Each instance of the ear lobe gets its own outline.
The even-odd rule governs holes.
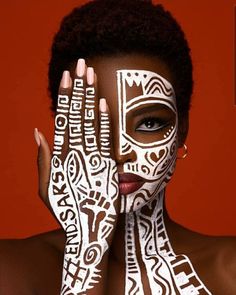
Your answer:
[[[179,115],[179,119],[178,132],[178,146],[179,148],[183,147],[184,144],[186,140],[188,134],[189,124],[189,119],[188,112],[187,114]]]

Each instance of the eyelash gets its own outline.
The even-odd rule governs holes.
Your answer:
[[[161,120],[160,118],[154,117],[149,117],[142,119],[137,125],[137,126],[135,130],[136,131],[149,132],[153,132],[158,131],[164,128],[169,125],[169,122],[164,121],[166,120]],[[157,123],[159,126],[156,128],[152,130],[148,130],[148,127],[146,127],[147,129],[145,130],[139,129],[142,124],[150,122],[150,121],[155,124]]]

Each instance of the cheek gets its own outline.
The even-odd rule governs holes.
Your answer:
[[[139,163],[139,168],[141,173],[145,173],[147,178],[151,178],[154,180],[159,174],[162,169],[163,168],[161,168],[166,159],[168,155],[168,153],[166,149],[157,149],[153,148],[155,149],[140,149],[137,155],[137,163]]]
[[[177,148],[176,139],[170,145],[152,149],[143,149],[133,146],[133,149],[136,149],[137,155],[137,159],[133,164],[129,163],[124,164],[125,172],[135,173],[147,180],[139,190],[125,197],[122,197],[122,206],[121,213],[126,212],[127,213],[135,211],[139,209],[157,197],[159,193],[163,190],[171,178],[175,168]]]
[[[161,180],[167,174],[169,174],[169,170],[172,170],[172,166],[175,161],[176,157],[177,145],[176,136],[171,141],[158,147],[140,147],[127,141],[127,146],[129,143],[129,149],[135,152],[136,156],[136,160],[132,162],[128,162],[124,164],[124,168],[125,172],[129,172],[132,173],[137,174],[147,180],[152,181]]]
[[[152,152],[151,151],[150,158],[154,163],[157,163],[158,162],[158,158],[156,153]]]

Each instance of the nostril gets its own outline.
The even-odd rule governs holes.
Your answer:
[[[126,162],[133,162],[137,160],[137,155],[135,151],[133,149],[129,154],[129,156]]]
[[[117,153],[115,159],[118,164],[123,164],[129,162],[135,162],[137,159],[137,155],[135,151],[132,150],[124,154],[120,153]]]

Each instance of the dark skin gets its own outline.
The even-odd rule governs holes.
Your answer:
[[[65,236],[61,229],[22,240],[7,240],[0,243],[1,266],[0,273],[0,294],[17,295],[40,294],[51,295],[60,293],[62,267]],[[173,248],[176,254],[184,253],[189,257],[198,275],[212,294],[221,295],[229,295],[236,294],[236,239],[228,237],[212,237],[199,234],[184,228],[171,220],[165,207],[164,217],[166,227]],[[118,148],[118,128],[116,128],[117,117],[116,90],[113,85],[116,85],[114,72],[118,69],[139,69],[152,71],[160,74],[174,85],[172,76],[167,66],[156,58],[142,55],[132,54],[127,56],[94,58],[87,61],[89,66],[93,66],[96,71],[99,83],[98,90],[98,97],[106,97],[113,123],[113,149],[118,171],[122,171],[122,164],[126,161],[132,161],[132,153],[128,158],[120,155]],[[124,215],[120,213],[110,249],[107,269],[106,294],[118,295],[124,294],[125,263],[124,258]],[[39,151],[40,196],[49,207],[47,200],[47,183],[49,178],[50,164],[50,151],[46,140],[41,133],[41,144]],[[188,123],[187,119],[180,121],[178,133],[179,147],[182,147],[187,135]],[[146,271],[143,265],[141,271],[146,294],[150,294],[148,286]],[[136,253],[139,259],[141,260],[140,253]]]

